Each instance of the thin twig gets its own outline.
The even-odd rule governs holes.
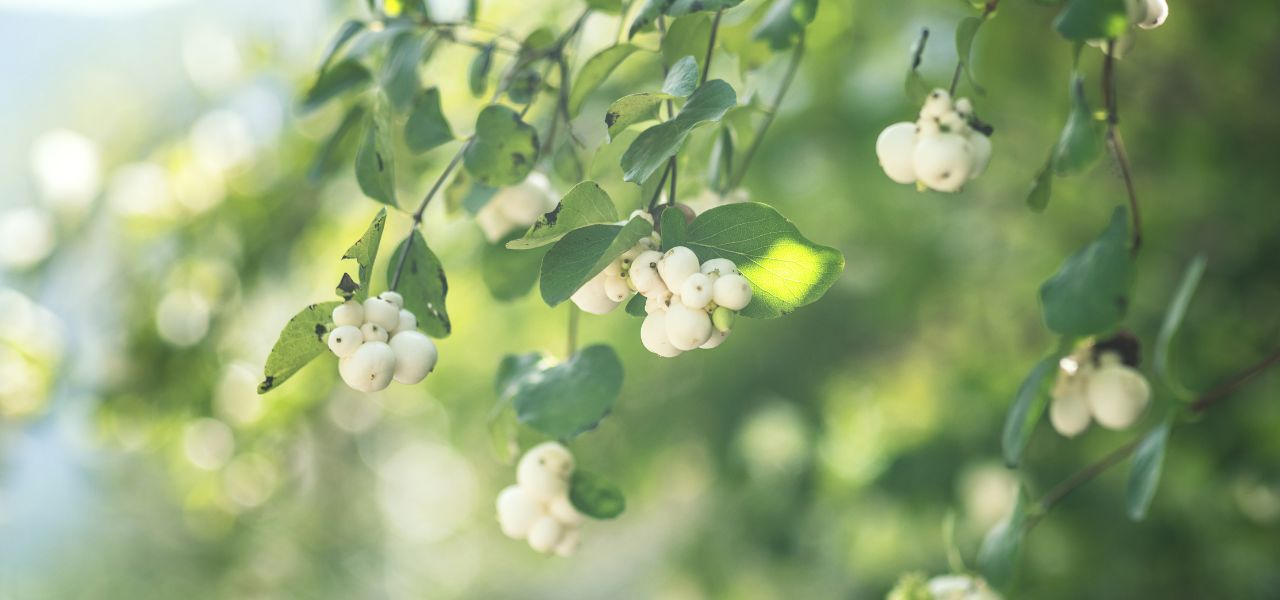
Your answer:
[[[739,186],[765,135],[775,118],[782,101],[791,85],[797,72],[805,50],[805,32],[802,28],[799,33],[797,42],[781,86],[776,95],[773,102],[750,145],[746,151],[743,159],[726,189],[733,190]]]
[[[678,166],[676,157],[674,154],[669,160],[670,184],[667,205],[672,206],[676,205],[677,185],[677,170]]]
[[[1130,164],[1124,145],[1118,130],[1118,114],[1114,64],[1115,60],[1114,54],[1116,41],[1112,39],[1107,41],[1103,64],[1102,87],[1106,116],[1106,144],[1111,155],[1116,162],[1125,186],[1130,210],[1131,222],[1131,239],[1130,256],[1137,256],[1142,243],[1141,219],[1139,205]]]
[[[657,202],[671,172],[671,165],[669,161],[664,169],[663,174],[649,202],[647,211],[652,214],[657,205]]]
[[[712,25],[700,80],[700,85],[707,82],[712,61],[714,48],[716,42],[718,29],[723,13],[723,8],[716,12]]]
[[[1227,398],[1243,384],[1280,362],[1280,349],[1270,355],[1235,375],[1216,387],[1203,394],[1189,406],[1192,413],[1202,413]]]

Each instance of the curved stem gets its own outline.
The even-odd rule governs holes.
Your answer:
[[[1115,72],[1115,60],[1114,53],[1116,44],[1115,39],[1107,40],[1104,56],[1102,79],[1102,89],[1106,114],[1106,131],[1105,138],[1108,149],[1118,167],[1125,186],[1131,217],[1131,237],[1130,256],[1137,256],[1142,243],[1141,218],[1139,205],[1129,160],[1118,129],[1119,122],[1116,95]]]
[[[731,191],[740,185],[765,135],[775,118],[778,110],[793,81],[805,51],[805,31],[801,28],[796,45],[782,83],[766,115],[750,145],[746,151],[743,159],[733,177],[729,181],[729,185],[725,188]]]

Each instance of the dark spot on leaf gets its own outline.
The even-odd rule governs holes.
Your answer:
[[[377,162],[377,169],[380,173],[384,171],[384,162],[380,152],[375,151],[375,158]]]
[[[327,329],[325,325],[321,323],[317,323],[314,330],[317,338],[322,340],[323,336],[327,333]]]
[[[442,296],[447,294],[448,288],[448,284],[446,276],[444,270],[440,267],[437,271],[437,277],[440,283],[441,287],[441,292]]]
[[[512,153],[511,156],[512,163],[517,166],[523,166],[527,162],[527,158],[523,154],[519,153]]]
[[[616,112],[607,112],[605,116],[605,123],[607,127],[611,127],[618,119],[621,115]]]
[[[552,210],[544,214],[543,219],[546,223],[547,226],[551,226],[555,224],[558,218],[558,214],[561,210],[564,204],[560,203]]]
[[[269,375],[265,377],[264,381],[260,383],[257,390],[259,394],[265,393],[267,391],[273,389],[274,383],[274,376]]]

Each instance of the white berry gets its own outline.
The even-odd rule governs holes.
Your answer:
[[[680,290],[681,303],[690,308],[701,309],[711,302],[714,294],[712,280],[708,275],[701,273],[695,273],[687,277]]]
[[[1121,363],[1119,357],[1114,353],[1104,353],[1100,360],[1101,364],[1088,380],[1087,397],[1088,405],[1098,423],[1104,427],[1115,430],[1128,428],[1141,416],[1148,406],[1150,398],[1150,388],[1145,378],[1137,371]]]
[[[564,557],[568,557],[576,553],[577,549],[580,544],[580,534],[577,527],[567,529],[563,534],[561,541],[554,547],[554,552],[557,556]]]
[[[567,495],[563,495],[555,498],[548,503],[548,510],[549,514],[567,526],[578,526],[586,522],[586,516],[579,512],[572,504]]]
[[[417,329],[417,320],[415,315],[407,309],[401,309],[399,312],[399,321],[395,329],[396,332],[407,331],[411,331]]]
[[[562,539],[564,532],[564,526],[551,516],[542,516],[534,522],[529,531],[527,540],[531,548],[540,553],[550,553]]]
[[[899,122],[891,125],[881,132],[876,142],[876,153],[882,168],[889,178],[898,183],[915,183],[916,177],[913,162],[913,156],[917,140],[917,127],[915,123],[909,122]]]
[[[706,342],[711,337],[712,327],[709,315],[703,310],[690,308],[681,303],[673,302],[665,315],[667,333],[671,343],[674,347],[682,351],[694,350]]]
[[[613,310],[619,303],[610,299],[605,289],[605,279],[603,271],[579,288],[570,298],[580,309],[591,314],[605,314]]]
[[[390,383],[394,374],[396,359],[395,353],[388,344],[381,342],[369,342],[363,344],[350,356],[339,360],[339,372],[345,382],[355,390],[365,392],[375,392],[386,388]]]
[[[420,382],[433,370],[438,360],[438,351],[433,341],[426,335],[416,330],[407,330],[396,333],[391,339],[389,345],[394,352],[396,361],[394,372],[394,380],[400,383],[410,385]]]
[[[670,358],[680,355],[681,351],[672,344],[668,335],[666,325],[667,310],[656,310],[649,312],[644,320],[640,331],[642,344],[651,352],[665,358]]]
[[[361,326],[360,330],[362,334],[364,342],[386,342],[390,339],[388,331],[377,324],[378,323],[368,322]]]
[[[943,192],[953,192],[959,190],[968,179],[973,165],[970,156],[970,147],[967,140],[961,134],[945,133],[939,135],[924,137],[918,142],[914,155],[914,169],[919,180],[931,189]]]
[[[363,335],[360,329],[354,326],[347,325],[336,328],[329,333],[328,346],[333,353],[340,358],[345,358],[355,353],[364,341]]]
[[[675,296],[667,292],[660,294],[653,294],[646,296],[645,310],[647,315],[656,312],[665,312],[669,307]]]
[[[364,322],[364,308],[360,303],[353,300],[350,300],[339,305],[335,308],[332,314],[333,321],[336,326],[349,326],[360,327]]]
[[[534,523],[544,515],[543,506],[526,495],[519,485],[511,485],[501,491],[496,500],[496,507],[498,519],[502,532],[507,536],[513,539],[523,539],[527,536]]]
[[[725,258],[713,258],[703,263],[700,268],[701,273],[710,275],[711,274],[721,275],[734,274],[741,274],[734,262]]]
[[[953,107],[950,95],[946,90],[939,88],[932,91],[926,99],[924,104],[920,112],[920,117],[927,119],[939,118],[951,112]]]
[[[611,301],[616,303],[620,303],[628,298],[633,293],[625,278],[620,274],[612,274],[605,277],[604,288],[606,297]]]
[[[364,323],[375,323],[385,329],[390,330],[395,328],[399,323],[399,308],[389,301],[376,297],[365,300],[363,305],[364,311]]]
[[[680,290],[687,276],[700,272],[700,264],[695,253],[687,247],[680,246],[667,250],[659,264],[659,272],[667,288],[674,292]]]
[[[725,341],[729,335],[729,332],[717,330],[713,329],[709,339],[698,348],[703,349],[712,349],[717,347]]]
[[[637,255],[629,268],[628,276],[636,290],[645,295],[658,284],[662,282],[657,270],[658,263],[662,258],[662,254],[651,250],[647,250]]]
[[[1062,391],[1055,389],[1051,402],[1049,412],[1050,421],[1054,429],[1060,434],[1069,438],[1074,437],[1084,432],[1088,427],[1091,421],[1090,411],[1079,385],[1068,384]]]
[[[404,306],[404,300],[402,295],[397,292],[388,290],[378,295],[378,297],[395,305],[398,309],[402,309]]]
[[[1169,8],[1166,0],[1145,0],[1145,13],[1143,18],[1138,22],[1138,26],[1144,29],[1152,29],[1158,27],[1163,24],[1169,13]]]
[[[736,274],[730,274],[719,277],[715,282],[713,300],[718,305],[735,311],[744,309],[751,301],[753,293],[750,284],[743,276]]]
[[[517,466],[516,479],[526,494],[537,501],[548,502],[561,495],[567,494],[569,480],[575,465],[573,457],[567,448],[556,442],[546,442],[532,448],[522,457]]]

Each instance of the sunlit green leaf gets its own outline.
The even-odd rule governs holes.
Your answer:
[[[342,256],[342,260],[356,260],[358,270],[357,272],[359,287],[354,293],[355,300],[364,301],[369,296],[369,286],[372,280],[372,274],[386,222],[386,208],[379,210],[362,236]]]
[[[373,200],[392,206],[397,206],[395,183],[395,166],[393,145],[388,113],[389,109],[386,102],[377,102],[366,120],[363,138],[357,151],[355,167],[357,183],[364,194]]]
[[[603,223],[613,223],[619,220],[615,205],[607,193],[597,183],[590,181],[585,181],[578,184],[567,193],[553,210],[540,217],[522,237],[506,244],[507,249],[528,249],[551,244],[559,240],[571,231],[589,225]]]
[[[330,301],[309,306],[295,316],[286,324],[268,357],[264,369],[264,378],[257,388],[260,395],[278,387],[299,370],[312,360],[328,351],[325,336],[332,327],[332,311],[341,303],[337,301]]]
[[[387,264],[387,282],[397,281],[396,289],[403,296],[405,308],[414,314],[417,319],[418,327],[432,337],[439,338],[447,337],[451,331],[451,324],[446,308],[448,284],[442,264],[428,246],[420,231],[415,228],[409,237],[399,244]],[[408,255],[404,257],[408,245]],[[397,271],[400,277],[396,281]]]
[[[621,389],[623,378],[623,367],[614,350],[607,345],[592,345],[576,353],[566,362],[528,374],[516,384],[513,401],[518,420],[523,424],[554,438],[567,440],[593,428],[611,411]]]
[[[596,90],[621,63],[640,48],[634,45],[624,43],[608,47],[591,57],[582,67],[573,81],[568,103],[568,111],[571,116],[577,116],[583,105],[592,92]]]
[[[441,109],[440,93],[437,87],[423,89],[415,98],[405,131],[406,144],[413,152],[424,152],[454,140],[452,130]]]
[[[733,261],[752,285],[755,293],[751,302],[740,314],[750,318],[775,318],[816,301],[834,284],[844,269],[844,257],[838,250],[812,242],[801,234],[795,225],[769,206],[758,203],[735,203],[715,207],[699,215],[688,227],[686,244],[703,262],[712,258],[726,258]]]
[[[549,306],[555,306],[568,299],[576,290],[602,270],[612,261],[635,245],[639,240],[652,232],[652,224],[640,217],[634,217],[626,225],[606,224],[589,225],[570,232],[557,242],[543,259],[541,271],[541,296]]]
[[[323,72],[310,89],[306,92],[300,105],[300,111],[305,113],[314,110],[342,94],[363,89],[371,83],[372,77],[368,69],[353,59],[346,59],[335,64]]]
[[[490,105],[481,112],[477,121],[475,137],[465,150],[464,165],[475,181],[486,186],[497,187],[516,184],[524,180],[536,164],[538,152],[538,136],[536,130],[522,120],[516,111],[502,105]]]
[[[673,119],[650,128],[641,133],[622,156],[621,164],[624,170],[624,180],[637,183],[645,180],[664,164],[667,159],[678,151],[691,131],[696,127],[705,123],[718,121],[736,102],[736,95],[731,86],[720,80],[711,80],[697,88],[678,115]]]
[[[1127,485],[1127,512],[1131,519],[1139,521],[1144,519],[1156,493],[1160,479],[1171,425],[1170,420],[1165,420],[1143,437],[1135,451]]]
[[[617,486],[597,475],[579,468],[574,471],[570,481],[569,494],[569,499],[576,510],[586,516],[597,519],[612,519],[624,512],[626,504],[625,497],[622,492]]]
[[[1040,297],[1045,321],[1049,329],[1062,335],[1084,336],[1102,333],[1116,326],[1127,311],[1133,268],[1129,252],[1127,210],[1117,206],[1106,229],[1093,241],[1067,259],[1058,272],[1040,287]]]

